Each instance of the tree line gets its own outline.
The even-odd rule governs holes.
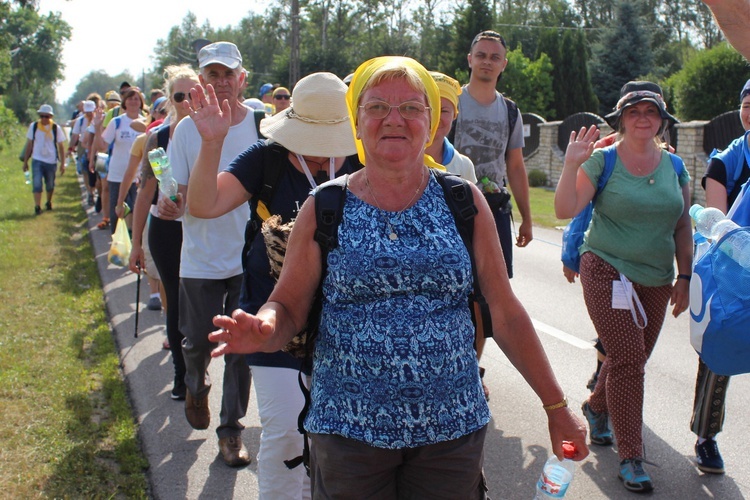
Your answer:
[[[750,75],[745,61],[726,45],[706,6],[699,0],[677,0],[669,2],[650,0],[462,0],[454,4],[446,0],[299,0],[299,60],[291,61],[292,0],[273,0],[263,13],[248,13],[231,26],[215,27],[206,22],[199,26],[196,16],[189,12],[154,48],[154,66],[140,78],[94,71],[85,77],[65,106],[69,109],[89,92],[118,87],[121,80],[137,81],[145,88],[161,85],[163,68],[168,64],[196,63],[195,40],[229,40],[238,45],[250,74],[246,96],[253,97],[262,83],[274,81],[291,88],[290,66],[293,61],[303,76],[315,71],[329,71],[343,78],[369,57],[391,54],[412,56],[430,69],[450,74],[465,83],[469,80],[466,56],[475,33],[489,28],[498,31],[507,39],[509,64],[497,88],[516,101],[524,112],[536,113],[551,121],[582,110],[606,115],[616,102],[623,82],[645,78],[662,84],[670,109],[682,120],[706,119],[736,107],[739,88]],[[70,27],[55,14],[39,15],[34,1],[0,0],[0,94],[4,103],[21,121],[29,120],[40,97],[47,99],[63,69],[59,58],[64,42],[70,38]]]

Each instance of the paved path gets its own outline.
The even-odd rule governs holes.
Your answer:
[[[126,269],[109,264],[106,259],[110,240],[109,231],[95,228],[102,217],[83,204],[89,215],[89,229],[105,297],[105,301],[120,357],[144,452],[150,464],[148,472],[152,497],[159,499],[241,498],[246,499],[257,498],[257,476],[255,458],[258,448],[260,429],[253,389],[247,417],[242,421],[246,426],[243,439],[254,461],[247,467],[235,469],[224,465],[218,450],[218,439],[215,433],[220,405],[223,360],[214,360],[210,367],[210,374],[215,386],[210,395],[210,405],[212,412],[212,425],[208,430],[199,431],[192,429],[184,418],[184,403],[174,401],[170,398],[173,376],[173,369],[170,352],[162,349],[162,343],[165,338],[165,313],[145,309],[150,293],[145,277],[141,280],[138,338],[134,337],[135,321],[136,276]]]

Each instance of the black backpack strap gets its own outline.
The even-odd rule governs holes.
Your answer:
[[[472,293],[469,298],[472,321],[476,326],[480,319],[484,337],[492,337],[492,322],[488,304],[481,290],[473,249],[474,220],[478,210],[474,202],[472,190],[468,182],[455,175],[449,173],[434,171],[436,179],[441,186],[447,203],[455,220],[457,228],[470,256],[474,286]],[[476,317],[477,312],[472,304],[478,305],[480,318]]]
[[[260,128],[260,123],[263,119],[267,117],[265,109],[255,109],[253,111],[258,139],[262,140],[267,138],[261,133]]]
[[[509,130],[508,133],[508,144],[515,128],[518,118],[518,107],[516,103],[507,97],[503,96],[507,107],[508,121]],[[506,143],[506,150],[505,154],[507,159],[508,149]]]
[[[307,319],[307,336],[305,344],[305,357],[302,363],[309,367],[312,357],[312,346],[317,335],[323,296],[322,287],[327,270],[327,254],[338,246],[338,227],[342,218],[349,175],[347,174],[322,184],[316,191],[314,197],[317,227],[315,233],[314,238],[321,248],[321,278],[316,291],[314,300]],[[310,475],[310,454],[309,439],[304,424],[311,402],[310,392],[304,382],[304,373],[301,369],[298,375],[299,386],[304,396],[305,403],[298,417],[298,430],[303,436],[303,448],[302,455],[289,460],[285,460],[284,464],[291,469],[303,464],[309,477]]]
[[[271,143],[265,139],[265,144],[262,150],[262,156],[260,168],[263,168],[263,185],[258,195],[252,198],[249,203],[251,212],[250,217],[246,223],[245,234],[245,242],[242,253],[243,271],[245,268],[247,255],[251,245],[261,228],[263,221],[257,214],[258,203],[261,202],[268,208],[277,190],[278,184],[285,169],[282,163],[285,159],[288,151],[280,145],[276,143]]]

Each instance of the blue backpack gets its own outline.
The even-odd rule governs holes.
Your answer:
[[[615,144],[602,149],[604,156],[605,164],[602,173],[599,178],[594,196],[590,202],[571,221],[564,229],[562,239],[562,248],[561,259],[564,265],[578,273],[580,264],[580,255],[579,250],[584,240],[584,236],[590,225],[596,200],[613,172],[617,157]],[[684,169],[684,164],[681,158],[675,154],[669,153],[675,172],[679,178]]]
[[[720,375],[733,375],[750,372],[750,265],[743,266],[729,256],[722,247],[738,240],[750,240],[750,227],[740,227],[724,235],[719,241],[712,244],[706,253],[699,257],[695,263],[690,284],[690,336],[691,344],[711,371]]]

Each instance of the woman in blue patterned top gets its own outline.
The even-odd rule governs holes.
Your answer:
[[[301,209],[292,233],[280,279],[269,300],[254,316],[237,310],[232,317],[217,317],[213,323],[222,330],[210,334],[211,340],[225,342],[213,353],[275,351],[283,347],[304,325],[318,282],[323,278],[323,307],[313,360],[312,403],[304,425],[311,437],[312,498],[485,498],[486,489],[482,471],[483,444],[490,413],[483,394],[473,342],[474,332],[467,299],[472,287],[471,262],[443,194],[424,153],[439,123],[440,93],[428,72],[415,61],[404,57],[380,57],[364,63],[355,73],[346,96],[363,170],[349,176],[337,247],[329,253],[326,276],[321,276],[321,250],[313,238],[316,226],[314,208],[309,199]],[[478,189],[472,185],[478,205],[473,244],[480,283],[491,308],[495,340],[539,396],[547,412],[553,451],[561,457],[563,439],[575,442],[579,460],[587,456],[584,425],[571,413],[526,312],[511,290],[492,216]]]

